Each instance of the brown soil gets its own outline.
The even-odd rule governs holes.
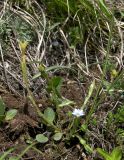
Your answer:
[[[17,149],[9,156],[15,156],[21,153],[27,145],[27,139],[34,139],[36,135],[37,134],[47,132],[42,126],[41,128],[41,122],[35,111],[35,110],[32,105],[23,98],[18,97],[8,92],[2,87],[0,90],[0,95],[2,98],[6,106],[6,110],[12,109],[14,108],[18,110],[18,112],[14,119],[9,122],[3,122],[3,124],[0,130],[0,152],[3,153],[8,149],[14,147]],[[59,143],[54,145],[52,144],[54,143],[50,142],[48,144],[44,145],[39,145],[39,144],[35,146],[42,154],[38,153],[35,149],[30,149],[30,150],[26,152],[22,159],[43,160],[62,160],[66,158],[68,160],[72,160],[85,159],[83,158],[82,158],[80,149],[75,145],[71,147],[67,148],[66,148],[64,143],[63,142],[59,142]],[[68,82],[64,82],[64,84],[62,88],[62,95],[66,98],[67,98],[76,102],[75,106],[81,106],[81,105],[83,101],[82,86],[80,86],[74,81],[66,81]],[[48,98],[45,97],[37,100],[36,101],[36,102],[39,106],[42,112],[46,107],[47,107],[51,105],[49,102]],[[68,111],[68,109],[65,110]]]

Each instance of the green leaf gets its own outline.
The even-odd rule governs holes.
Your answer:
[[[110,154],[103,150],[104,149],[98,148],[97,147],[97,151],[103,158],[104,156],[105,160],[112,160],[114,159],[111,159],[111,158]]]
[[[48,140],[48,138],[42,134],[37,134],[36,136],[36,140],[41,143],[46,143]]]
[[[55,89],[59,91],[60,91],[60,89],[62,82],[62,78],[60,77],[54,77],[49,80],[48,89],[48,90],[52,91],[50,90],[55,90]]]
[[[118,147],[117,147],[112,151],[111,155],[111,159],[114,160],[121,160],[122,158],[122,152],[120,148]]]
[[[5,107],[5,105],[0,95],[0,122],[4,119]]]
[[[47,67],[45,68],[44,72],[47,72],[47,73],[54,70],[62,70],[63,69],[64,70],[64,69],[69,69],[69,70],[72,70],[73,72],[75,72],[74,70],[69,67],[69,66],[57,66],[56,64],[55,66]],[[41,77],[41,72],[38,73],[32,77],[32,80],[36,79],[37,78]],[[41,62],[37,62],[37,63],[41,63]],[[36,62],[35,62],[36,63]]]
[[[103,0],[99,0],[99,6],[101,10],[108,18],[112,18],[112,14],[111,13],[105,4]]]
[[[18,157],[10,157],[9,160],[18,160]]]
[[[66,99],[64,99],[61,104],[57,105],[60,107],[69,106],[67,105],[75,104],[73,101]]]
[[[89,90],[88,95],[87,95],[83,104],[81,108],[83,111],[90,98],[92,94],[95,87],[95,81],[94,79],[89,88]]]
[[[56,141],[62,140],[61,139],[63,135],[61,132],[58,132],[54,134],[53,139]]]
[[[58,70],[67,69],[71,69],[72,70],[70,67],[66,66],[59,66],[55,65],[55,66],[48,67],[45,69],[47,73],[48,72],[49,72],[53,70]]]
[[[79,0],[80,2],[84,7],[85,8],[91,13],[94,14],[94,9],[93,5],[90,1],[86,0]]]
[[[77,135],[76,136],[79,140],[80,144],[82,144],[87,152],[92,153],[93,153],[93,149],[86,143],[86,139],[85,141],[81,136]]]
[[[53,109],[49,107],[46,109],[45,108],[44,114],[45,118],[50,122],[53,123],[53,122],[55,118],[55,113]]]
[[[88,127],[86,124],[82,124],[80,129],[85,132],[87,131]]]
[[[16,109],[12,109],[8,111],[7,111],[5,119],[6,121],[11,120],[14,118],[17,113],[17,110]]]
[[[39,78],[41,76],[41,72],[40,72],[36,74],[32,77],[32,80]]]
[[[6,157],[13,151],[14,151],[14,148],[12,148],[7,151],[3,153],[5,154],[2,154],[2,157],[1,155],[0,160],[5,160]]]

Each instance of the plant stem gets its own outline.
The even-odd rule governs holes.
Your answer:
[[[26,48],[24,49],[25,48],[21,49],[22,53],[22,59],[21,64],[22,70],[23,80],[25,84],[28,94],[28,97],[35,108],[38,114],[46,125],[50,126],[52,128],[56,131],[60,131],[60,129],[58,128],[52,123],[47,120],[44,115],[40,110],[37,105],[35,101],[32,93],[29,88],[28,77],[27,71],[26,58],[25,52]]]

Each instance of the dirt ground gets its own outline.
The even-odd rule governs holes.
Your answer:
[[[21,153],[27,146],[27,140],[31,138],[33,140],[38,133],[43,133],[45,132],[45,128],[41,126],[40,120],[32,105],[25,99],[21,97],[18,97],[13,94],[9,92],[4,87],[0,87],[0,95],[2,98],[6,106],[6,110],[13,109],[15,109],[14,108],[18,110],[16,117],[12,120],[8,122],[3,122],[2,126],[0,129],[0,151],[1,153],[13,147],[17,148],[15,150],[10,156],[15,156]],[[58,142],[60,143],[54,145],[50,142],[44,145],[40,145],[40,144],[36,145],[37,150],[42,153],[38,153],[35,149],[31,149],[24,155],[22,159],[51,160],[58,160],[62,159],[73,160],[84,159],[82,155],[82,152],[79,145],[77,144],[75,140],[74,139],[74,144],[66,147],[65,143],[63,142]],[[84,96],[83,86],[75,81],[67,80],[69,81],[64,82],[62,89],[62,95],[66,98],[67,98],[76,102],[76,106],[81,106]],[[47,107],[51,105],[48,100],[44,95],[44,98],[37,99],[36,102],[39,106],[41,111],[42,111]],[[62,113],[61,117],[64,117],[65,112],[69,111],[66,108]]]

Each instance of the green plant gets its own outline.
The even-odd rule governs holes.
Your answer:
[[[16,115],[18,111],[15,109],[11,109],[6,112],[5,120],[8,121],[13,119]]]
[[[120,124],[124,123],[124,106],[122,106],[118,108],[116,114],[114,114],[115,123],[122,123]]]
[[[22,54],[21,67],[22,71],[23,79],[24,82],[28,93],[28,97],[32,103],[36,110],[38,114],[46,125],[48,125],[56,131],[61,130],[57,128],[53,123],[48,120],[40,110],[36,103],[32,93],[29,88],[29,84],[28,80],[27,69],[26,58],[25,51],[26,53],[26,48],[28,44],[26,41],[24,42],[19,41],[21,42],[19,43]]]
[[[5,160],[6,157],[13,151],[14,151],[14,148],[12,148],[10,149],[4,153],[0,156],[0,160]]]
[[[121,160],[122,158],[122,151],[119,147],[115,147],[117,148],[114,148],[112,152],[110,154],[103,150],[104,149],[98,148],[97,147],[97,152],[103,157],[104,157],[105,160]]]
[[[96,26],[96,23],[99,23],[98,30],[98,34],[99,32],[99,28],[104,28],[104,21],[109,21],[110,23],[113,18],[113,15],[103,0],[100,0],[97,2],[86,0],[81,0],[77,1],[73,0],[54,0],[52,1],[48,0],[43,2],[48,6],[47,9],[47,14],[50,18],[50,22],[53,23],[53,22],[56,23],[60,22],[63,26],[64,31],[68,31],[69,35],[68,34],[68,39],[71,45],[71,46],[75,46],[78,44],[82,43],[84,44],[85,43],[88,36],[88,33],[92,33],[92,29]]]
[[[69,67],[65,66],[56,66],[46,67],[42,64],[40,64],[39,69],[39,73],[34,76],[33,79],[40,77],[46,80],[46,89],[50,97],[51,102],[55,105],[56,109],[60,108],[61,107],[68,106],[66,105],[74,104],[74,102],[64,98],[65,97],[62,97],[61,93],[61,89],[63,81],[62,77],[58,76],[49,76],[49,72],[53,70],[61,70],[66,69],[73,70]]]
[[[57,108],[58,106],[61,102],[62,99],[60,91],[62,83],[62,78],[60,77],[54,77],[52,78],[48,81],[47,88],[48,93],[51,94],[51,100],[56,106]]]
[[[92,135],[94,135],[94,128],[98,130],[97,134],[98,138],[102,136],[106,149],[108,144],[104,141],[104,137],[108,136],[110,132],[115,133],[113,137],[116,144],[111,146],[123,146],[123,142],[124,132],[123,127],[124,117],[123,119],[124,112],[123,105],[117,110],[110,106],[118,99],[120,90],[122,97],[124,87],[123,84],[123,70],[120,70],[122,61],[121,56],[114,55],[112,48],[115,42],[119,41],[119,46],[123,44],[123,39],[121,35],[122,25],[114,16],[114,7],[110,9],[108,4],[103,0],[94,1],[88,0],[45,0],[41,2],[40,1],[12,0],[6,3],[11,4],[10,8],[14,10],[14,15],[10,15],[10,21],[6,21],[6,16],[8,17],[12,11],[6,11],[5,18],[3,15],[0,25],[0,34],[3,40],[4,35],[13,40],[13,32],[15,38],[25,41],[23,42],[19,42],[21,53],[21,67],[23,79],[23,85],[27,93],[27,98],[31,101],[43,124],[43,133],[36,133],[35,143],[48,143],[53,139],[52,144],[56,141],[61,141],[66,142],[66,140],[71,144],[71,139],[76,138],[88,155],[94,153],[94,148],[91,147]],[[79,72],[70,77],[80,82],[79,77],[83,76],[84,90],[84,98],[82,98],[82,103],[78,107],[75,102],[68,99],[62,96],[61,91],[63,84],[63,78],[60,76],[55,76],[51,74],[54,71],[62,69],[70,69],[75,66],[75,70]],[[34,49],[39,51],[43,49],[45,54],[46,53],[50,52],[52,55],[52,40],[57,38],[58,48],[60,47],[64,55],[64,65],[69,62],[69,66],[61,66],[57,65],[48,67],[44,66],[44,56],[41,62],[38,58],[41,57],[31,50],[26,54],[27,41],[37,42],[32,38],[37,38],[37,34],[39,42],[37,49],[34,43],[33,45]],[[35,69],[40,71],[33,77],[33,81],[37,78],[42,78],[44,81],[45,94],[50,102],[50,106],[46,106],[42,113],[35,100],[34,95],[29,86],[30,82],[27,72],[31,69],[27,67],[32,63],[36,63],[40,65],[33,64],[36,68],[30,67],[34,70],[30,73],[31,76]],[[5,108],[3,102],[0,101],[0,122],[4,122],[4,118],[8,123],[12,120],[18,111],[12,109],[5,113]],[[116,147],[110,154],[101,149],[97,149],[100,154],[107,160],[111,160],[113,158],[119,159],[121,155]],[[104,114],[108,115],[104,124],[101,117],[99,117]],[[28,147],[19,157],[20,159],[25,154],[30,147],[33,148],[32,146]],[[98,67],[98,71],[95,75],[91,67]],[[108,108],[104,110],[104,105],[107,100]],[[46,55],[45,62],[53,56],[49,57]],[[120,62],[115,66],[115,59]],[[47,129],[49,130],[50,136],[47,135]],[[32,61],[27,64],[27,59]],[[123,12],[121,12],[121,18],[123,18]],[[89,88],[87,87],[89,83],[91,84]],[[60,39],[62,43],[58,43]],[[100,145],[96,142],[96,146]],[[101,130],[101,125],[104,126]],[[34,149],[39,152],[37,148]],[[55,35],[52,38],[51,35]],[[120,38],[122,42],[120,44]],[[33,61],[34,58],[37,61]],[[18,57],[20,60],[20,55]]]
[[[5,114],[5,108],[6,108],[4,103],[0,95],[0,123],[4,120]]]
[[[123,116],[124,112],[124,107],[122,106],[120,107],[118,107],[118,109],[112,112],[109,112],[106,120],[106,126],[105,124],[106,132],[108,131],[108,130],[112,132],[114,137],[115,137],[116,141],[116,144],[120,146],[123,146],[124,140],[124,133],[123,126],[124,120]]]

